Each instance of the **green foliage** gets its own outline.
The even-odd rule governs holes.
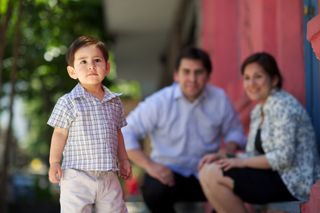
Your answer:
[[[5,12],[7,9],[7,5],[9,0],[1,0],[0,3],[0,15],[2,16]]]
[[[20,84],[26,85],[18,92],[25,98],[26,108],[26,117],[28,118],[30,129],[27,140],[29,150],[38,157],[46,159],[49,151],[50,137],[52,129],[45,124],[58,97],[67,92],[77,83],[67,75],[64,55],[69,44],[78,36],[84,34],[93,36],[105,41],[107,41],[107,36],[104,29],[103,14],[102,5],[100,0],[82,1],[71,1],[38,0],[36,1],[30,0],[25,2],[24,9],[24,19],[22,48],[23,52],[22,63],[23,70],[19,74]]]

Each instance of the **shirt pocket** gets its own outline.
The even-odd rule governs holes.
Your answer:
[[[221,130],[221,129],[220,125],[216,122],[212,120],[206,119],[202,119],[204,120],[199,121],[199,125],[196,125],[197,129],[196,133],[202,143],[207,144],[214,143],[212,142],[216,141],[220,134]]]

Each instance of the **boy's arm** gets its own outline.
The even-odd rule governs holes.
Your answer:
[[[131,167],[126,150],[125,148],[123,136],[121,130],[122,129],[118,129],[118,159],[120,166],[120,176],[125,179],[129,178],[131,175]]]
[[[118,160],[120,161],[124,160],[128,160],[128,156],[126,151],[125,148],[123,136],[121,130],[122,129],[118,129]]]
[[[49,180],[53,183],[57,183],[59,182],[62,175],[62,171],[60,165],[60,164],[62,157],[63,150],[67,140],[68,134],[68,129],[60,128],[55,128],[52,136],[50,149],[49,164],[50,162],[49,176]]]

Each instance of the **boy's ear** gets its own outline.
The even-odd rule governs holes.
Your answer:
[[[77,79],[77,76],[75,70],[72,66],[67,66],[67,70],[69,75],[72,79]]]
[[[110,72],[110,67],[111,67],[109,62],[107,62],[106,65],[106,74],[107,76]]]

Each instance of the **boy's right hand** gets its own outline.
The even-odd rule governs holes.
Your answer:
[[[61,163],[53,163],[52,165],[51,163],[48,174],[50,182],[55,183],[53,184],[59,183],[62,176],[62,170],[60,164]]]

